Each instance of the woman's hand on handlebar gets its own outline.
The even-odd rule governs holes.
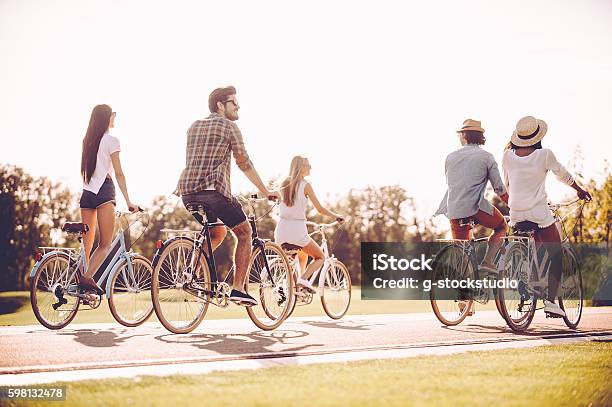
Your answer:
[[[144,212],[144,208],[143,210],[139,205],[128,202],[127,204],[129,212],[133,213],[138,212]]]
[[[588,202],[592,200],[592,198],[589,192],[581,189],[581,190],[577,192],[577,194],[578,198],[584,200]]]

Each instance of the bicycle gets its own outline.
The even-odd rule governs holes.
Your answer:
[[[40,247],[43,252],[36,253],[36,262],[30,273],[30,296],[32,309],[38,321],[44,326],[50,329],[60,329],[68,325],[75,318],[81,302],[94,310],[101,305],[104,295],[79,287],[76,274],[87,271],[87,267],[82,240],[83,235],[89,231],[88,224],[68,222],[61,227],[63,232],[77,236],[80,245],[79,249],[67,247]],[[138,219],[130,224],[127,218],[130,213],[116,212],[118,230],[111,244],[111,250],[96,273],[98,277],[96,283],[102,287],[106,285],[105,292],[112,315],[120,324],[130,327],[138,326],[146,321],[153,312],[149,291],[151,282],[152,268],[148,259],[131,251],[131,231],[146,215],[140,210]],[[147,219],[145,229],[148,225]]]
[[[317,293],[319,294],[322,306],[326,314],[331,318],[336,320],[342,318],[348,310],[351,298],[351,280],[347,267],[332,254],[330,254],[325,233],[325,229],[333,227],[339,224],[338,220],[329,224],[319,224],[307,221],[306,226],[313,226],[316,230],[310,234],[310,237],[320,233],[322,239],[320,246],[324,254],[324,262],[321,268],[314,272],[308,280],[313,286],[318,279],[318,288]],[[283,243],[281,246],[289,258],[294,281],[296,281],[300,273],[300,266],[297,254],[302,248],[298,246],[287,243]],[[292,314],[297,304],[302,305],[309,305],[312,301],[315,294],[304,288],[300,287],[296,287],[294,300],[290,311],[288,317]]]
[[[201,220],[202,227],[201,231],[163,229],[162,232],[175,234],[163,242],[158,240],[156,253],[153,261],[152,300],[156,314],[164,327],[171,332],[179,334],[192,332],[203,320],[210,303],[222,308],[228,307],[231,286],[228,282],[234,267],[230,269],[223,279],[219,278],[210,236],[210,228],[223,226],[222,222],[209,222],[202,204],[196,207],[188,206],[188,211]],[[247,205],[247,218],[252,228],[252,253],[249,263],[245,287],[246,292],[259,299],[259,305],[246,308],[249,316],[256,326],[264,330],[272,330],[279,326],[285,319],[290,309],[294,287],[294,283],[284,251],[275,243],[259,238],[257,232],[254,203],[267,200],[253,195],[247,199],[237,197]]]
[[[546,256],[540,259],[538,245],[535,240],[535,234],[538,229],[537,224],[527,221],[517,223],[514,227],[514,234],[504,239],[508,241],[501,272],[504,277],[518,281],[518,286],[516,290],[504,289],[499,290],[500,307],[504,313],[507,324],[514,331],[521,332],[526,330],[533,320],[537,306],[538,299],[545,299],[548,283],[548,273],[551,265]],[[569,243],[567,234],[562,224],[572,212],[579,210],[578,219],[582,218],[582,209],[587,201],[576,200],[562,204],[549,204],[562,239],[561,245],[562,269],[558,300],[559,306],[567,314],[563,318],[566,325],[571,329],[576,329],[581,319],[584,298],[581,271],[578,265],[577,255]],[[560,208],[571,208],[563,218],[560,213]],[[547,318],[553,316],[546,314]]]
[[[455,280],[464,281],[471,280],[476,281],[482,278],[497,279],[492,275],[481,276],[476,255],[476,243],[485,241],[489,238],[474,239],[473,234],[469,240],[453,239],[438,239],[439,242],[449,242],[436,255],[433,262],[432,282],[430,293],[430,302],[434,313],[439,321],[445,325],[452,326],[460,324],[471,313],[475,303],[487,304],[491,298],[495,298],[495,303],[498,310],[504,318],[497,297],[496,288],[488,289],[482,288],[474,290],[467,289],[438,288],[438,281]],[[478,223],[476,219],[470,217],[459,220],[459,226],[470,226],[472,230]],[[500,257],[499,250],[495,257],[494,263],[498,264]]]

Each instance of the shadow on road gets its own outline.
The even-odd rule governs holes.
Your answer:
[[[531,327],[527,330],[523,332],[515,332],[506,326],[493,326],[477,324],[468,324],[461,326],[442,326],[443,329],[451,331],[480,334],[502,333],[507,334],[514,334],[515,336],[530,337],[541,337],[553,335],[600,333],[610,332],[606,329],[571,330],[563,327],[553,327],[549,326]]]
[[[69,336],[73,336],[75,341],[86,346],[99,348],[102,347],[112,347],[120,345],[130,338],[141,336],[148,336],[146,334],[122,336],[125,333],[129,331],[127,329],[121,330],[117,334],[117,330],[104,330],[84,329],[82,330],[77,330],[70,332],[59,332],[58,335]]]
[[[342,321],[301,321],[301,323],[320,328],[325,328],[346,330],[359,331],[364,331],[371,330],[371,327],[385,325],[380,323],[374,324],[368,324],[356,325],[350,322]],[[352,325],[345,325],[350,324]]]
[[[210,351],[225,355],[234,354],[271,353],[281,352],[284,354],[315,347],[321,347],[325,344],[311,344],[295,346],[287,348],[279,345],[290,345],[294,339],[305,337],[310,334],[304,331],[288,330],[276,330],[274,331],[258,331],[247,334],[193,334],[179,335],[168,334],[157,336],[154,339],[168,343],[173,343],[188,344],[198,349]]]

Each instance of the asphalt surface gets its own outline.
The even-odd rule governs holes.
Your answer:
[[[579,329],[570,331],[560,319],[546,319],[539,310],[529,330],[522,334],[513,333],[495,311],[478,312],[456,327],[443,327],[431,313],[396,315],[349,315],[337,322],[324,317],[291,318],[275,331],[261,331],[248,319],[204,321],[193,333],[180,335],[171,334],[158,324],[148,323],[138,328],[124,328],[117,324],[75,324],[59,331],[51,331],[40,326],[0,327],[0,384],[19,382],[19,377],[30,377],[25,382],[35,382],[46,374],[68,372],[82,372],[106,369],[105,377],[113,377],[113,372],[125,368],[202,365],[208,363],[277,360],[290,359],[299,362],[301,357],[324,361],[357,360],[376,357],[385,353],[401,356],[408,349],[427,349],[427,354],[439,354],[452,353],[452,349],[476,350],[523,346],[534,341],[554,343],[568,339],[591,339],[610,340],[612,336],[612,308],[585,308]],[[247,362],[244,368],[253,368]]]

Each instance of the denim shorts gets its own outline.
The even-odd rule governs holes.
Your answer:
[[[102,205],[111,202],[116,206],[115,195],[115,188],[113,182],[111,178],[106,178],[97,195],[92,192],[84,189],[80,201],[80,208],[87,209],[96,209]]]
[[[185,206],[192,205],[202,205],[206,213],[209,222],[215,222],[220,219],[225,225],[231,229],[242,223],[246,220],[246,216],[240,204],[235,197],[229,198],[214,190],[206,190],[193,194],[183,195],[182,199]],[[201,224],[203,219],[198,219],[197,213],[193,215]]]

